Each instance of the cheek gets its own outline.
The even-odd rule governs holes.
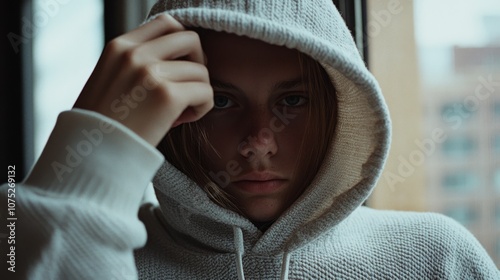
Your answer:
[[[215,130],[215,129],[207,134],[209,141],[215,149],[217,153],[219,153],[222,158],[225,158],[233,154],[236,154],[238,145],[238,140],[233,132],[229,130]]]
[[[308,121],[307,112],[303,112],[295,115],[297,116],[293,119],[291,119],[287,124],[279,122],[283,129],[277,133],[280,139],[284,139],[286,141],[281,141],[281,148],[292,149],[298,152],[302,144],[303,140],[306,140],[308,136],[303,134],[305,133]]]
[[[210,119],[206,119],[208,120],[204,120],[203,126],[205,127],[206,134],[209,141],[213,148],[208,147],[208,156],[211,161],[211,164],[223,164],[222,160],[223,161],[227,161],[232,158],[234,158],[237,153],[238,144],[241,140],[238,136],[236,129],[233,125],[219,121],[213,121]]]
[[[313,139],[310,139],[311,135],[305,135],[306,130],[308,123],[308,117],[306,111],[301,114],[299,114],[285,126],[283,130],[277,134],[277,136],[279,147],[279,153],[275,159],[280,163],[281,167],[289,171],[294,177],[296,182],[304,174],[301,172],[307,164],[302,160],[306,158],[304,156],[310,153]]]

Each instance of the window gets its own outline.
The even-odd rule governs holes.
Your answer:
[[[500,134],[497,134],[493,136],[492,143],[492,149],[495,154],[500,154]]]
[[[493,184],[494,188],[498,194],[499,192],[500,194],[500,168],[497,168],[493,173]]]
[[[462,171],[453,173],[449,174],[446,174],[443,179],[443,186],[447,191],[464,193],[472,191],[477,188],[480,182],[478,176],[472,172],[468,171]]]
[[[493,113],[494,117],[500,119],[500,101],[498,101],[494,103],[492,107],[493,107]]]
[[[78,96],[91,73],[100,55],[104,44],[103,25],[103,5],[102,0],[70,1],[52,1],[34,0],[34,21],[37,34],[34,39],[34,103],[35,111],[34,115],[35,159],[39,156],[55,123],[58,114],[62,111],[70,109]]]
[[[500,193],[500,141],[499,137],[500,111],[499,89],[495,84],[500,76],[500,2],[496,0],[467,1],[463,0],[431,0],[399,1],[398,9],[390,11],[389,0],[368,1],[367,21],[378,23],[378,28],[369,33],[369,67],[379,82],[391,112],[393,132],[391,151],[381,180],[369,200],[370,205],[375,208],[442,212],[466,225],[476,236],[489,252],[495,252],[493,245],[500,237],[500,232],[489,227],[496,221],[494,217],[473,207],[477,206],[494,212]],[[423,148],[421,143],[426,143],[426,154],[420,165],[414,164],[411,172],[401,172],[402,161]],[[406,174],[401,182],[393,183],[383,180],[390,174]],[[453,206],[443,211],[443,205]],[[384,20],[380,21],[380,14],[384,14]],[[496,262],[500,268],[500,257]]]
[[[500,205],[497,205],[495,208],[495,218],[497,227],[500,227]]]
[[[496,254],[496,258],[499,259],[500,259],[500,238],[499,238],[496,243],[496,249],[495,247]]]
[[[448,103],[443,105],[441,109],[441,118],[446,122],[453,122],[453,120],[458,118],[464,122],[470,120],[476,113],[476,111],[472,110],[471,107],[466,106],[463,104],[459,102],[456,102],[452,103]]]
[[[443,211],[444,214],[454,219],[460,223],[465,226],[470,226],[476,222],[478,218],[478,214],[476,210],[471,207],[465,206],[466,205],[461,205],[459,206],[454,206],[456,207],[449,208]]]
[[[455,136],[450,138],[442,144],[442,148],[445,155],[452,158],[464,158],[469,156],[473,154],[477,147],[476,141],[472,137],[468,136]]]

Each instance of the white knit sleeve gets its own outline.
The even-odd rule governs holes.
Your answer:
[[[15,272],[7,270],[6,262],[2,260],[1,279],[137,279],[137,274],[133,254],[133,250],[144,245],[147,237],[144,225],[137,218],[139,206],[146,187],[163,161],[163,156],[156,149],[126,127],[97,113],[84,110],[74,109],[61,114],[42,154],[25,181],[15,185],[15,205],[6,203],[12,186],[4,185],[0,188],[0,198],[2,225],[7,222],[4,214],[14,211],[9,222],[14,222],[14,244],[8,244],[6,239],[0,239],[1,255],[9,261],[8,252],[13,250],[15,254]]]

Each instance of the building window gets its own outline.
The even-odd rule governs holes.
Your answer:
[[[498,206],[495,206],[495,218],[496,224],[499,228],[500,226],[500,205],[496,205]]]
[[[493,104],[493,113],[495,117],[495,118],[499,118],[500,120],[500,101],[498,101]]]
[[[495,190],[499,193],[500,193],[500,168],[498,168],[494,171],[493,176],[493,185]]]
[[[498,135],[494,135],[492,141],[492,149],[494,152],[495,153],[499,154],[500,152],[500,134],[496,134]]]
[[[472,137],[462,136],[453,136],[455,137],[450,137],[447,141],[443,143],[442,148],[445,155],[452,158],[462,158],[467,157],[474,153],[477,147],[477,143]]]
[[[481,208],[493,212],[500,195],[500,139],[494,135],[500,135],[500,96],[498,87],[493,84],[500,78],[500,6],[498,0],[458,1],[419,0],[415,1],[399,1],[402,8],[398,14],[389,14],[385,25],[369,36],[369,68],[378,80],[388,104],[393,120],[393,144],[381,182],[372,195],[373,207],[384,209],[401,209],[415,211],[443,211],[443,205],[454,206],[462,205],[466,208],[449,209],[446,213],[465,224],[472,223],[469,228],[496,260],[496,241],[500,242],[500,229],[483,225],[496,223],[496,219]],[[387,180],[394,174],[401,174],[401,156],[406,157],[415,153],[415,143],[425,142],[428,156],[422,164],[421,173],[413,172],[399,184]],[[366,1],[369,7],[367,13],[368,21],[377,22],[377,15],[386,10],[391,0]],[[397,199],[386,199],[395,195],[394,187],[405,185],[397,190]],[[432,138],[441,140],[445,137],[448,141],[431,143]],[[500,266],[500,243],[497,262]],[[465,174],[460,175],[452,174],[458,171]],[[435,147],[438,155],[432,154]]]
[[[458,172],[447,174],[443,177],[442,184],[447,191],[460,192],[460,193],[467,192],[474,190],[479,184],[479,177],[475,173],[468,171],[461,171]]]
[[[496,248],[495,252],[496,250],[497,259],[500,259],[500,238],[498,239],[497,240],[496,244]]]
[[[454,123],[459,119],[465,122],[469,120],[474,116],[477,111],[471,110],[470,107],[466,106],[465,107],[463,103],[445,103],[441,108],[441,116],[443,120],[447,123]]]
[[[452,207],[447,209],[442,213],[449,217],[455,220],[465,226],[469,226],[475,223],[476,222],[478,218],[478,214],[476,210],[471,207],[470,207],[463,205],[459,205],[461,206]]]

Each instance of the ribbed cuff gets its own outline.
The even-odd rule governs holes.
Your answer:
[[[154,147],[122,124],[95,112],[77,109],[61,113],[45,147],[37,162],[26,179],[25,184],[39,189],[47,195],[84,200],[101,205],[113,210],[136,213],[143,195],[147,186],[162,163],[164,159],[163,155]]]

